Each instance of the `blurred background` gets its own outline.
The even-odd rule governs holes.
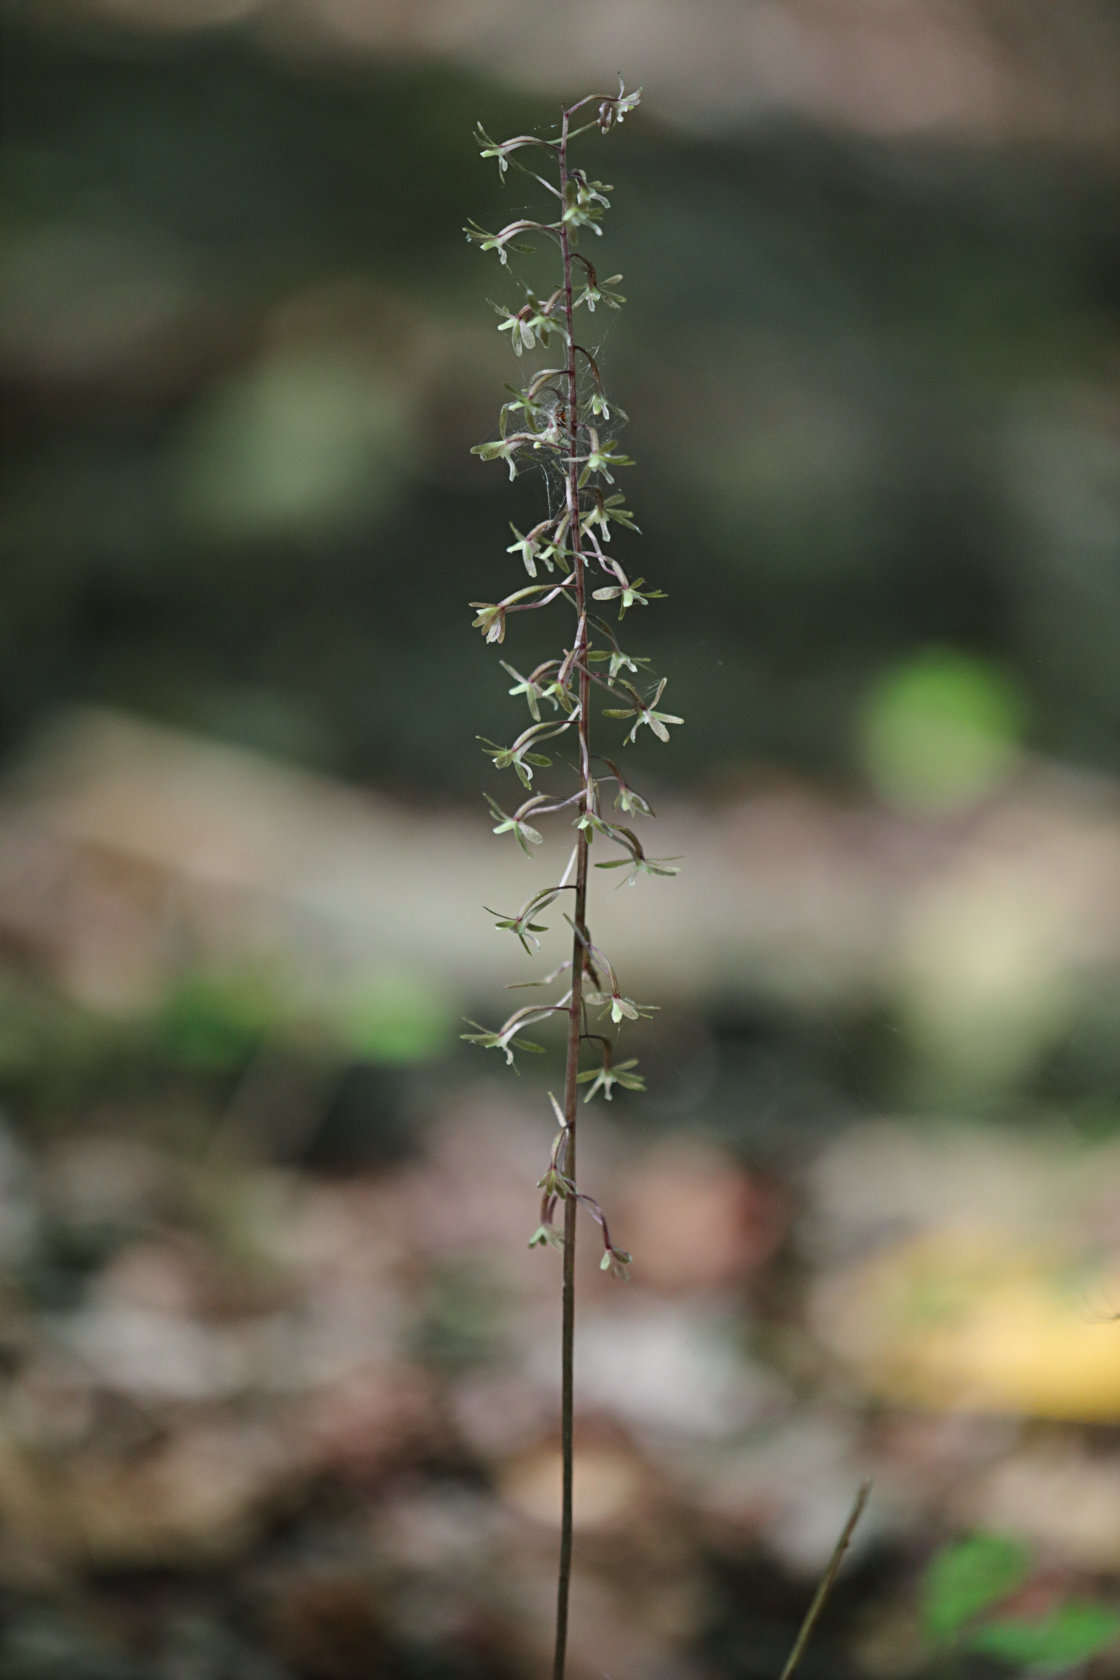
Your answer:
[[[626,311],[588,320],[609,392],[628,410],[626,491],[645,536],[615,538],[625,563],[671,597],[629,617],[625,642],[668,676],[675,740],[626,748],[635,783],[658,810],[646,849],[684,858],[680,877],[600,892],[592,922],[628,993],[661,1009],[624,1032],[650,1090],[588,1109],[580,1175],[635,1258],[629,1287],[601,1277],[588,1233],[581,1328],[574,1680],[740,1680],[776,1676],[861,1478],[876,1489],[803,1674],[809,1679],[1120,1673],[1120,272],[1120,15],[1101,0],[250,0],[10,0],[4,7],[6,238],[0,259],[4,466],[0,906],[0,1676],[14,1680],[517,1680],[546,1667],[556,1549],[558,1257],[529,1251],[561,1049],[513,1074],[459,1039],[464,1015],[496,1026],[532,965],[481,909],[515,910],[556,865],[492,837],[482,791],[508,798],[474,737],[508,738],[517,713],[466,604],[519,587],[507,531],[543,517],[541,477],[472,458],[517,370],[490,306],[515,300],[511,279],[461,235],[532,210],[525,176],[501,186],[470,134],[550,133],[562,101],[644,83],[643,110],[578,160],[616,189],[598,264],[625,277]],[[538,644],[519,624],[500,651],[522,669]]]

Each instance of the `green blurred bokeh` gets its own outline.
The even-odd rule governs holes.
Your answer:
[[[7,30],[6,578],[2,670],[9,747],[42,715],[76,699],[106,702],[389,786],[473,792],[480,776],[474,733],[498,733],[506,699],[467,624],[465,601],[501,586],[508,519],[534,519],[541,483],[471,459],[468,447],[488,434],[512,364],[486,300],[510,301],[510,279],[462,240],[462,222],[518,212],[524,192],[478,161],[470,130],[480,116],[493,133],[546,126],[567,86],[529,94],[478,77],[479,53],[380,50],[373,7],[367,46],[307,52],[233,24],[206,29],[213,7],[90,6],[10,13]],[[857,785],[863,780],[862,707],[879,678],[931,645],[992,662],[1022,691],[1030,745],[1078,763],[1113,765],[1120,707],[1111,635],[1120,610],[1116,341],[1120,247],[1114,210],[1117,149],[1058,117],[1037,136],[939,125],[828,123],[812,111],[712,112],[688,125],[652,84],[641,115],[586,160],[617,188],[603,256],[626,276],[627,312],[602,324],[608,385],[633,417],[625,442],[640,464],[626,482],[644,529],[639,569],[670,592],[671,611],[642,616],[641,635],[689,720],[666,774],[705,779],[763,759]],[[1100,8],[1098,52],[1107,65],[1115,36]]]

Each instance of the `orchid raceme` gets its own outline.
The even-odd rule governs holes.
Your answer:
[[[601,1231],[603,1269],[624,1278],[631,1256],[613,1241],[602,1206],[578,1184],[576,1153],[580,1085],[585,1103],[645,1089],[635,1058],[615,1059],[619,1033],[656,1008],[625,996],[612,964],[590,938],[588,912],[591,847],[598,844],[622,849],[597,867],[626,869],[628,879],[675,874],[675,860],[649,858],[635,832],[611,820],[615,810],[632,819],[653,816],[649,803],[612,760],[597,757],[591,741],[593,687],[615,702],[604,715],[625,720],[624,745],[644,726],[662,743],[681,718],[659,709],[665,681],[647,683],[648,660],[620,648],[614,625],[596,611],[595,603],[617,603],[617,617],[662,598],[662,592],[631,576],[606,545],[641,534],[615,476],[633,464],[617,443],[625,412],[607,395],[597,346],[580,340],[595,327],[595,309],[621,310],[620,273],[603,279],[578,243],[588,234],[601,239],[613,189],[571,161],[571,142],[593,130],[604,136],[640,103],[640,91],[627,93],[620,79],[617,93],[589,95],[564,110],[554,137],[525,134],[498,141],[479,124],[475,136],[482,158],[496,162],[501,183],[515,172],[538,185],[544,200],[540,220],[527,211],[493,233],[472,220],[465,234],[483,253],[496,255],[508,296],[493,305],[523,383],[506,385],[495,437],[473,447],[481,462],[504,461],[512,481],[527,464],[542,469],[551,494],[542,518],[523,531],[511,523],[505,575],[533,580],[495,599],[472,601],[473,625],[490,645],[507,643],[525,612],[562,612],[564,625],[556,655],[539,663],[501,659],[511,697],[527,707],[531,723],[507,744],[478,737],[496,772],[512,771],[525,795],[511,810],[487,793],[495,834],[511,833],[526,858],[542,843],[545,818],[567,829],[572,852],[562,876],[537,889],[516,912],[488,910],[499,932],[512,933],[527,957],[536,957],[549,930],[541,916],[558,901],[571,934],[570,957],[542,979],[527,982],[552,1000],[518,1009],[494,1029],[472,1022],[464,1038],[515,1065],[518,1050],[540,1051],[524,1030],[563,1021],[567,1029],[563,1100],[549,1099],[557,1130],[542,1180],[540,1216],[529,1246],[559,1248],[563,1255],[562,1416],[563,1505],[553,1680],[563,1680],[572,1546],[574,1265],[578,1214],[588,1214]],[[524,251],[555,250],[557,265],[550,292],[517,282],[513,258]],[[553,787],[562,765],[572,765],[575,785]]]

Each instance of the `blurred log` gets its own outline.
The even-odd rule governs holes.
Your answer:
[[[491,839],[486,811],[415,809],[245,752],[116,714],[86,710],[63,718],[31,745],[0,807],[0,935],[87,1005],[126,1012],[150,1006],[183,971],[265,966],[296,1012],[343,1014],[371,981],[420,979],[446,997],[447,1017],[533,970],[508,939],[489,930],[482,906],[515,910],[567,857],[567,830],[547,841],[530,865],[513,846]],[[708,807],[665,802],[645,841],[656,855],[684,855],[681,877],[599,894],[594,927],[635,993],[707,1008],[768,1001],[823,1015],[889,1007],[919,1052],[999,1082],[1062,1034],[1085,998],[1112,986],[1120,966],[1120,799],[1114,786],[1036,763],[1012,785],[966,814],[926,820],[836,800],[788,779]]]

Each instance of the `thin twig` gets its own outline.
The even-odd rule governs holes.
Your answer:
[[[871,1481],[865,1481],[860,1487],[848,1518],[802,1624],[792,1650],[779,1680],[790,1680],[805,1650],[830,1594],[845,1553],[849,1546],[871,1491]]]

